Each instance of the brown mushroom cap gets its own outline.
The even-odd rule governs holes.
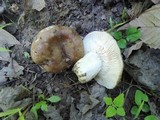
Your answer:
[[[55,25],[45,28],[38,33],[33,42],[31,46],[31,56],[33,61],[38,64],[48,72],[51,72],[56,73],[61,72],[65,70],[71,66],[77,61],[81,58],[82,58],[84,54],[83,43],[81,38],[78,33],[74,30],[68,27],[64,26],[56,25]]]

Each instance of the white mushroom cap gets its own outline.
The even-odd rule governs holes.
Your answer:
[[[77,75],[80,82],[83,83],[87,82],[94,78],[99,84],[109,89],[113,89],[117,84],[121,77],[123,69],[123,63],[121,53],[116,41],[114,39],[111,35],[106,32],[96,31],[89,33],[84,39],[83,41],[85,56],[77,62],[74,66],[73,70],[76,74]],[[91,58],[87,59],[86,58],[91,52],[97,54],[89,57]],[[97,61],[96,63],[99,63],[98,67],[92,66],[94,65],[93,61]],[[100,65],[102,69],[98,70],[97,68],[99,68]],[[100,61],[98,62],[98,57]],[[93,75],[92,77],[87,77],[90,76]],[[83,67],[81,66],[85,66],[85,68]],[[90,64],[91,62],[92,64],[92,65]],[[90,69],[89,71],[87,70]],[[97,69],[97,70],[93,70],[96,69]]]

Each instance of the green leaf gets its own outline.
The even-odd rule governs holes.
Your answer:
[[[36,106],[32,106],[31,111],[34,115],[35,119],[38,120],[38,115]]]
[[[41,109],[42,111],[46,111],[47,113],[48,109],[48,106],[46,102],[41,105]]]
[[[0,29],[2,29],[8,26],[12,25],[12,23],[6,23],[8,24],[0,25]]]
[[[156,116],[154,115],[150,115],[148,116],[147,116],[143,119],[146,120],[158,120]]]
[[[124,94],[122,93],[118,95],[113,101],[114,105],[118,107],[122,107],[124,104]]]
[[[26,58],[30,58],[30,54],[28,52],[24,52],[24,57]]]
[[[127,43],[125,39],[121,39],[117,42],[118,44],[118,46],[122,49],[126,48],[126,45]]]
[[[46,99],[44,95],[43,94],[39,94],[41,95],[38,95],[38,98],[41,100],[45,100]]]
[[[109,21],[111,29],[112,27],[113,29],[113,21],[111,17],[110,17]]]
[[[4,47],[0,47],[0,52],[10,52],[12,51]]]
[[[136,114],[138,111],[138,107],[137,106],[133,106],[131,110],[132,115],[136,115]]]
[[[112,117],[116,115],[116,109],[114,107],[110,106],[109,106],[106,111],[106,117]]]
[[[47,106],[46,101],[41,101],[37,103],[31,108],[31,111],[34,115],[36,120],[38,120],[38,114],[37,112],[40,108],[43,112],[44,109],[44,112],[47,108],[46,109],[46,104]]]
[[[111,34],[117,41],[121,39],[122,39],[122,32],[118,31],[114,31],[116,32],[112,32]]]
[[[19,112],[19,116],[18,120],[25,120],[24,116],[20,110]]]
[[[41,101],[35,104],[36,111],[37,110],[39,110],[40,109],[42,104],[43,104],[43,101]]]
[[[134,115],[134,119],[137,119],[143,107],[144,103],[144,101],[141,102],[143,103],[139,104],[141,105],[137,107],[139,107],[137,112],[135,116]]]
[[[18,108],[16,109],[14,109],[8,110],[4,112],[0,112],[0,117],[4,117],[9,115],[13,115],[17,113],[22,109]]]
[[[53,103],[56,103],[60,101],[62,99],[58,96],[53,96],[55,95],[52,96],[49,98],[47,100]]]
[[[119,107],[118,109],[117,107],[117,114],[120,116],[125,116],[125,111],[123,107]]]
[[[135,103],[139,106],[142,102],[143,91],[142,93],[140,90],[136,90],[135,97]]]
[[[111,105],[112,103],[112,98],[108,97],[104,97],[103,101],[104,100],[106,104],[107,105]]]
[[[139,30],[135,27],[131,27],[127,29],[126,32],[126,37],[127,41],[134,42],[138,40],[141,36],[141,34],[140,30]]]
[[[147,95],[145,93],[144,95],[143,93],[142,98],[145,102],[148,102],[149,99]]]
[[[144,112],[149,112],[150,110],[150,108],[148,104],[144,103],[142,110]]]

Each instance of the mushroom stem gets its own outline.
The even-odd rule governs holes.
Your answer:
[[[74,65],[73,70],[76,75],[77,75],[78,79],[81,83],[85,83],[91,80],[98,74],[101,69],[102,63],[100,56],[95,52],[90,52],[88,53]]]

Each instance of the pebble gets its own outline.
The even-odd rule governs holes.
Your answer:
[[[3,6],[0,6],[0,16],[4,11],[5,10]]]

